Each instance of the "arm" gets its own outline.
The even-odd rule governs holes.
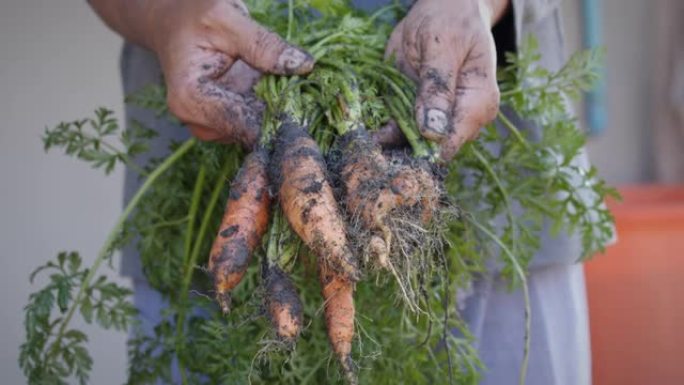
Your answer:
[[[498,110],[499,92],[496,77],[496,50],[490,28],[503,16],[509,5],[509,0],[418,0],[404,19],[397,26],[388,43],[387,53],[395,56],[398,68],[415,80],[419,86],[415,109],[418,126],[423,136],[440,144],[442,159],[450,160],[463,143],[476,137],[481,127],[494,119]]]
[[[146,20],[150,18],[150,9],[154,4],[163,2],[164,1],[146,0],[89,0],[90,5],[98,15],[110,28],[118,33],[126,40],[152,50],[152,44],[148,41],[151,35],[144,29],[151,24]]]
[[[510,0],[486,0],[482,2],[491,10],[492,16],[490,26],[490,28],[496,24],[503,16],[509,8],[510,4]]]
[[[252,86],[262,73],[291,74],[305,74],[313,68],[313,58],[306,52],[289,44],[251,19],[244,4],[239,0],[90,0],[91,5],[105,23],[128,40],[151,50],[157,54],[166,82],[169,108],[172,113],[189,127],[192,133],[200,139],[240,143],[250,148],[258,139],[262,107],[252,94]]]

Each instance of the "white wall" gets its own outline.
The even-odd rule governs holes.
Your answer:
[[[122,174],[118,173],[106,178],[78,161],[72,160],[59,153],[43,154],[40,137],[46,125],[86,116],[97,106],[113,107],[121,116],[122,98],[118,75],[119,38],[107,30],[92,13],[84,0],[2,0],[0,4],[0,155],[0,251],[4,264],[0,274],[3,289],[0,293],[0,371],[4,385],[25,383],[16,363],[18,345],[23,340],[22,307],[32,289],[26,279],[32,269],[62,250],[79,250],[89,259],[93,258],[121,208]],[[610,125],[604,136],[591,140],[591,157],[610,181],[622,183],[646,180],[651,176],[647,137],[649,77],[648,45],[650,16],[648,2],[637,0],[605,0],[605,32],[608,51],[608,104]],[[95,369],[91,383],[101,385],[122,383],[125,376],[125,335],[94,331],[90,346],[95,358]],[[571,42],[577,30],[576,0],[566,2]]]
[[[0,253],[3,263],[0,273],[0,326],[0,371],[3,385],[26,383],[17,365],[18,346],[23,339],[22,310],[32,289],[28,283],[28,275],[33,268],[53,257],[60,250],[80,250],[89,261],[94,257],[121,209],[122,173],[116,173],[109,177],[57,152],[47,154],[43,152],[40,137],[45,127],[59,122],[87,116],[96,106],[109,106],[120,112],[122,108],[122,97],[118,77],[118,57],[121,43],[119,38],[105,28],[89,9],[85,0],[2,0],[0,5]],[[90,347],[95,359],[95,369],[91,384],[122,384],[125,377],[125,334],[92,332]]]

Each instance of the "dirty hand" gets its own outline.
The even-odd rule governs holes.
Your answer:
[[[164,0],[153,2],[149,9],[150,21],[148,46],[158,55],[166,81],[170,111],[189,127],[193,135],[203,140],[237,143],[250,147],[256,143],[259,134],[262,106],[253,95],[252,88],[262,72],[280,74],[303,74],[311,71],[314,63],[313,58],[306,52],[289,44],[251,19],[245,6],[240,0]]]
[[[418,83],[418,92],[415,107],[415,113],[419,129],[423,136],[440,144],[442,160],[450,160],[465,141],[476,138],[481,127],[494,119],[498,110],[499,100],[499,91],[496,79],[496,50],[490,29],[505,11],[509,0],[417,0],[407,15],[396,27],[387,45],[387,56],[394,55],[398,68]]]

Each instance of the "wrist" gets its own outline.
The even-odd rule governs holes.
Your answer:
[[[174,7],[171,0],[141,0],[140,17],[142,27],[140,39],[142,44],[147,48],[158,54],[160,49],[164,45],[163,38],[168,36],[168,32],[165,26],[170,23],[175,23],[170,12]]]
[[[480,14],[490,27],[493,27],[503,16],[507,10],[510,2],[510,0],[478,0],[479,10],[480,8]]]

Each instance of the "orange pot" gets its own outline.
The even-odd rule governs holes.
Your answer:
[[[606,255],[600,255],[585,265],[590,313],[594,385],[639,385],[650,384],[667,385],[684,384],[684,186],[637,186],[620,189],[624,201],[617,204],[610,204],[616,219],[619,242],[607,249]]]

